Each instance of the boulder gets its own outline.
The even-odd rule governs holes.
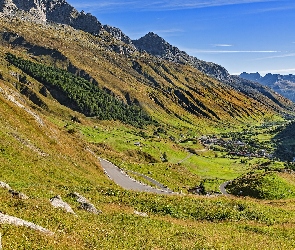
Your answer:
[[[76,201],[80,203],[80,209],[82,209],[90,213],[97,214],[99,214],[103,212],[101,211],[96,209],[94,205],[91,203],[84,197],[78,193],[76,192],[73,193],[69,195],[73,197],[77,200]]]
[[[50,199],[50,201],[53,207],[58,208],[60,208],[64,210],[69,213],[75,214],[75,213],[70,206],[70,205],[63,201],[61,197],[58,195]]]
[[[13,198],[25,200],[30,198],[26,195],[20,192],[10,189],[9,191],[11,194]]]
[[[11,188],[7,183],[0,181],[0,187],[6,189],[10,190]]]

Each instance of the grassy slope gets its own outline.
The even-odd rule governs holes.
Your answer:
[[[9,249],[20,249],[24,248],[39,249],[106,249],[113,248],[124,249],[151,248],[170,249],[219,248],[223,247],[251,249],[259,247],[263,249],[276,248],[286,249],[294,247],[292,237],[294,231],[293,223],[294,213],[292,208],[295,201],[290,200],[285,207],[285,202],[267,203],[245,200],[221,198],[197,198],[193,196],[173,197],[163,197],[150,194],[139,194],[123,191],[105,177],[95,158],[84,150],[87,144],[101,156],[117,158],[122,155],[120,148],[114,150],[104,145],[95,146],[84,142],[78,131],[72,135],[64,125],[70,115],[78,115],[65,108],[60,107],[64,114],[69,114],[62,117],[49,117],[51,121],[41,114],[45,126],[41,127],[32,116],[5,99],[1,96],[0,106],[1,132],[1,180],[9,183],[13,188],[30,196],[29,200],[21,201],[13,199],[5,190],[0,190],[1,198],[1,211],[39,224],[55,232],[55,236],[49,237],[25,228],[5,225],[1,225],[3,247]],[[77,191],[89,198],[94,205],[103,211],[103,215],[95,216],[77,209],[77,203],[66,195],[73,191]],[[53,209],[49,203],[49,198],[59,193],[77,212],[78,217],[73,216],[58,209]],[[49,155],[44,157],[40,156],[15,138],[15,133]],[[120,124],[105,122],[96,124],[99,129],[118,128],[113,132],[122,130],[126,133]],[[90,129],[94,127],[95,123],[80,116],[82,127]],[[133,214],[134,209],[149,213],[149,218],[141,218]],[[1,87],[7,89],[8,85],[1,81]],[[162,142],[164,148],[168,143]],[[247,240],[250,235],[251,243]],[[132,139],[140,139],[136,136]]]
[[[92,120],[61,106],[53,100],[41,96],[50,111],[42,110],[22,96],[19,97],[12,83],[17,81],[11,76],[10,71],[18,72],[14,67],[8,65],[1,59],[1,72],[5,80],[0,80],[0,87],[16,97],[19,102],[42,118],[44,126],[40,125],[33,116],[6,99],[0,93],[0,180],[8,183],[14,189],[22,192],[29,196],[29,200],[14,200],[7,191],[0,189],[0,211],[15,216],[34,222],[55,232],[53,237],[45,236],[26,228],[1,225],[2,241],[4,249],[170,249],[210,249],[214,248],[241,249],[269,248],[282,249],[294,248],[294,200],[267,202],[235,198],[202,198],[189,195],[168,197],[124,191],[108,179],[104,174],[97,160],[86,148],[91,148],[97,155],[111,160],[123,167],[145,173],[174,189],[193,186],[199,183],[201,178],[218,178],[231,179],[247,169],[243,165],[232,159],[217,158],[210,152],[203,152],[193,156],[179,165],[177,163],[187,157],[186,147],[202,148],[202,146],[189,143],[176,143],[168,139],[171,135],[179,139],[184,135],[193,137],[203,132],[216,131],[210,128],[203,129],[205,121],[195,121],[201,126],[192,130],[193,126],[176,119],[170,119],[168,134],[160,134],[160,139],[153,135],[155,128],[147,128],[144,132],[151,138],[143,138],[140,129],[124,126],[118,122],[105,122]],[[97,208],[103,211],[102,215],[92,215],[78,209],[78,204],[67,195],[74,190],[88,198]],[[48,199],[58,194],[70,204],[77,213],[77,217],[51,207]],[[140,150],[159,161],[162,153],[167,152],[168,163],[148,163],[149,159]],[[134,209],[150,214],[148,218],[139,217],[133,214]],[[72,115],[80,118],[81,124],[71,122]],[[145,145],[140,149],[133,144],[139,140]],[[158,115],[171,118],[160,110]],[[37,91],[38,83],[30,79]],[[2,54],[8,48],[3,47]],[[46,156],[40,156],[41,151]],[[159,108],[151,105],[152,109]]]
[[[107,47],[117,43],[107,36],[100,38],[95,38],[88,34],[68,28],[56,27],[45,27],[38,25],[34,25],[16,21],[10,23],[4,21],[0,25],[7,30],[24,37],[26,41],[44,47],[57,49],[69,60],[52,59],[48,56],[40,56],[37,60],[49,63],[54,63],[65,68],[70,62],[78,68],[87,72],[102,86],[111,90],[115,95],[124,99],[127,92],[132,99],[136,98],[142,106],[158,120],[167,124],[188,127],[190,123],[200,128],[200,133],[204,132],[203,125],[188,111],[192,109],[199,116],[207,116],[217,121],[217,117],[235,122],[251,116],[255,120],[259,119],[265,114],[271,115],[273,112],[253,99],[247,98],[242,94],[202,74],[193,68],[156,60],[148,55],[136,53],[128,57],[109,51]],[[172,113],[168,116],[165,110]],[[182,118],[178,120],[175,115]]]
[[[248,174],[239,178],[235,180],[230,184],[228,188],[231,193],[236,195],[240,195],[241,190],[243,196],[249,196],[262,199],[279,199],[294,198],[295,196],[294,176],[286,173],[275,172],[271,171],[261,172],[256,173]]]

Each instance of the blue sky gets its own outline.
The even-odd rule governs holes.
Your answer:
[[[244,71],[249,72],[259,72],[263,75],[267,73],[295,74],[295,0],[282,0],[278,1],[270,0],[147,0],[128,0],[124,1],[114,0],[67,0],[70,4],[80,11],[83,10],[92,14],[103,24],[108,24],[119,28],[132,39],[137,39],[151,31],[155,32],[171,44],[202,60],[214,62],[223,66],[232,74],[238,74]]]

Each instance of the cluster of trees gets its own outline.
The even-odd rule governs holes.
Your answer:
[[[84,114],[87,116],[96,117],[102,120],[117,120],[139,127],[152,123],[152,119],[138,106],[133,104],[129,105],[109,94],[105,91],[92,83],[65,70],[36,63],[18,57],[9,53],[6,56],[6,60],[20,69],[27,74],[41,83],[56,89],[68,99],[71,107],[75,107],[75,110]]]

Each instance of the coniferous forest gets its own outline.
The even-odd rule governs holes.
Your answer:
[[[116,98],[92,83],[65,70],[54,67],[36,63],[17,57],[14,54],[6,53],[6,60],[18,68],[50,89],[55,89],[68,99],[65,104],[89,117],[96,117],[102,120],[118,120],[131,125],[138,127],[149,124],[153,121],[151,119],[142,109],[142,108],[134,104],[129,105]]]

